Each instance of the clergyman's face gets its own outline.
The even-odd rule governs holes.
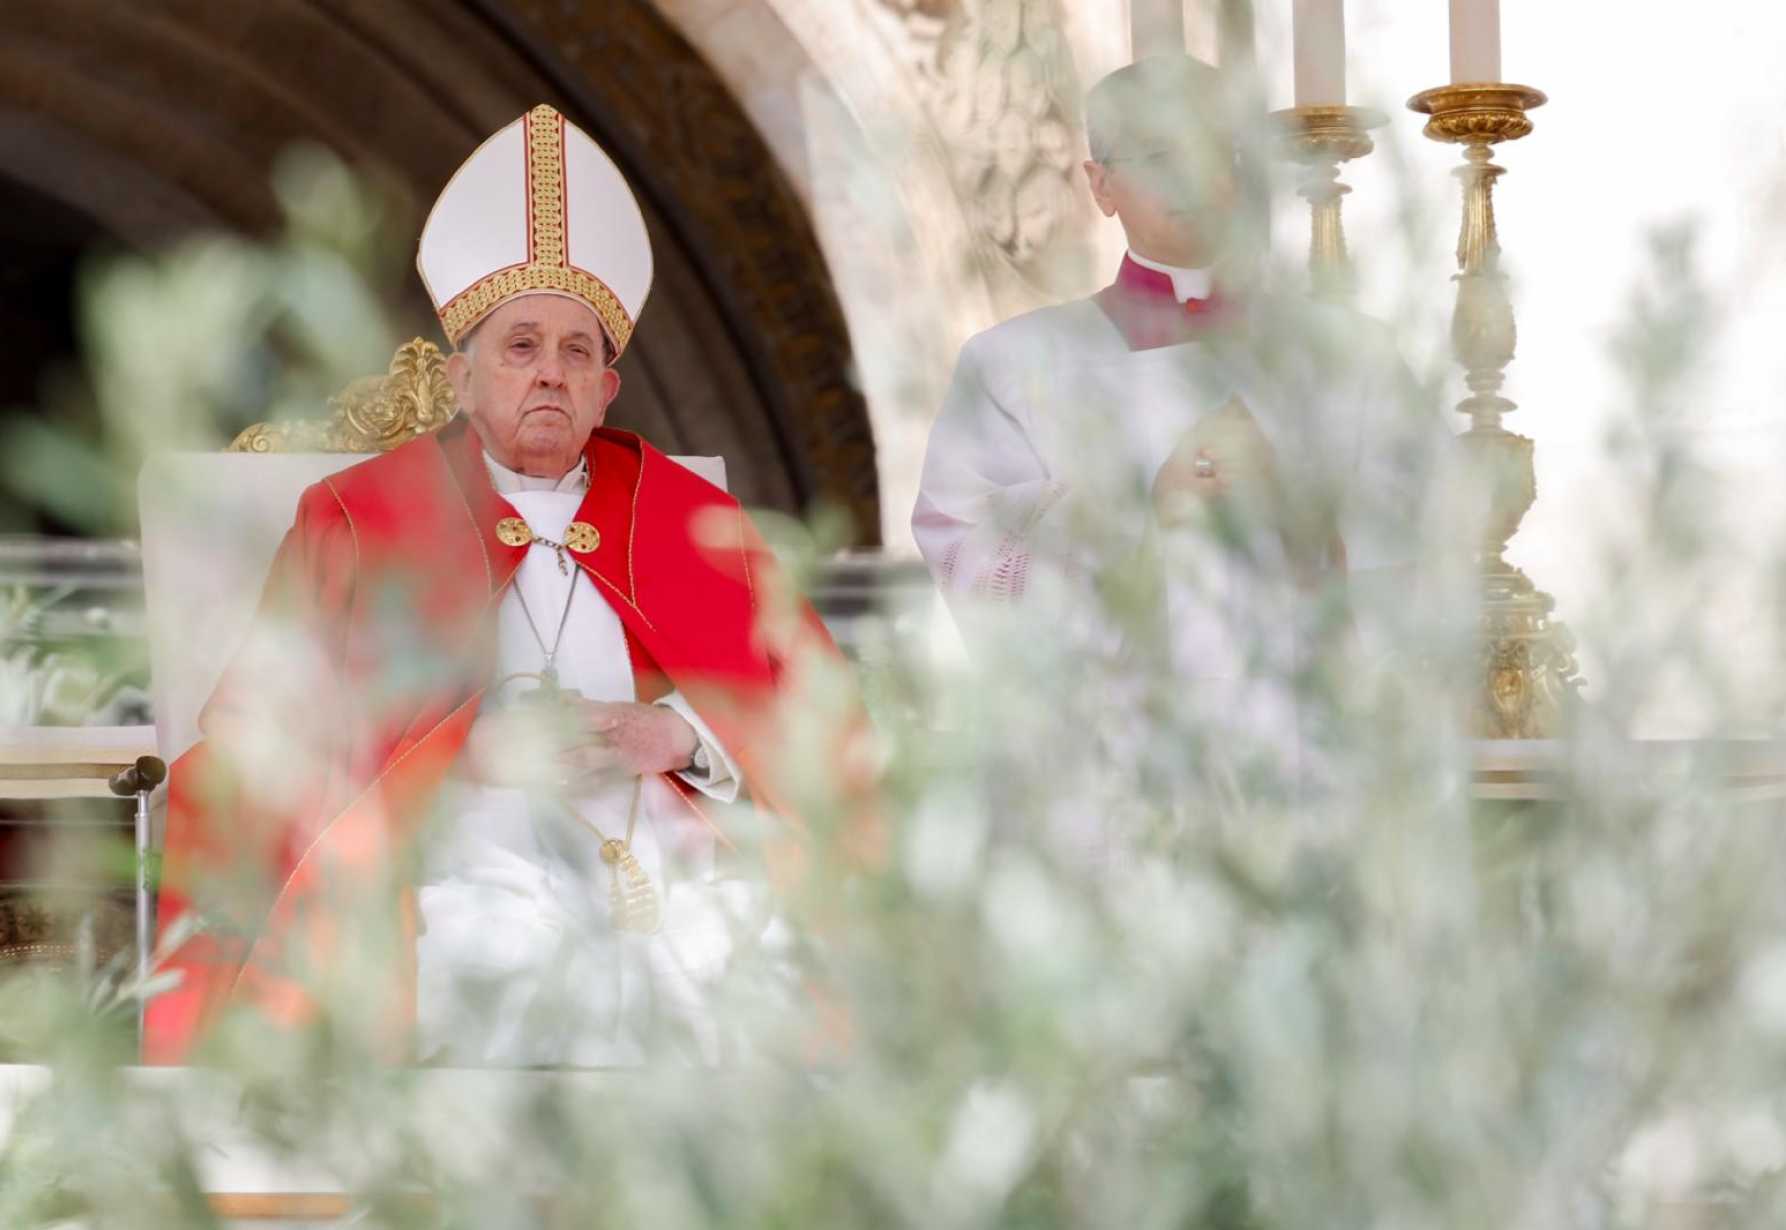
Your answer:
[[[601,424],[620,384],[619,376],[607,365],[602,329],[589,306],[558,294],[529,294],[503,304],[482,321],[447,363],[447,374],[461,406],[486,449],[500,464],[525,475],[556,478],[574,467],[594,429]]]
[[[1105,214],[1120,219],[1132,249],[1160,263],[1197,268],[1215,263],[1234,219],[1239,193],[1231,146],[1219,140],[1160,142],[1084,164],[1095,201]]]

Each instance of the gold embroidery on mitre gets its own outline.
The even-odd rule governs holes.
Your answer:
[[[455,345],[494,308],[518,294],[530,291],[560,291],[585,301],[596,313],[619,355],[629,343],[634,324],[616,295],[597,277],[568,264],[566,232],[566,194],[564,156],[564,117],[553,108],[541,103],[524,118],[528,199],[528,263],[497,271],[472,284],[440,309],[439,315],[447,335]]]
[[[518,294],[533,291],[557,291],[570,294],[586,303],[594,310],[613,342],[617,353],[625,349],[633,330],[633,324],[618,299],[606,285],[592,275],[574,267],[523,265],[502,270],[475,283],[440,310],[440,319],[449,339],[457,345],[470,330],[496,307]]]
[[[563,117],[551,107],[543,104],[532,110],[526,118],[529,209],[528,214],[530,263],[552,266],[566,266],[565,205]]]

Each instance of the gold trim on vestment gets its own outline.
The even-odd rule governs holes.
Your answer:
[[[333,476],[325,476],[322,482],[333,498],[340,509],[349,530],[354,553],[353,567],[357,576],[361,563],[361,551],[355,522],[333,481]]]

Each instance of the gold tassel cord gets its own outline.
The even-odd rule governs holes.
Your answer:
[[[661,925],[661,909],[657,892],[626,842],[610,838],[601,846],[601,856],[611,870],[610,899],[612,922],[617,930],[643,934],[655,933]]]

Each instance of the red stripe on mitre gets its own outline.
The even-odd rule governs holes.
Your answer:
[[[533,189],[534,161],[532,157],[534,116],[531,110],[523,116],[523,146],[524,164],[523,187],[527,232],[527,265],[535,261],[535,228],[533,203],[534,197]]]
[[[566,124],[563,115],[555,112],[559,150],[560,176],[559,210],[560,236],[564,267],[573,268],[569,245],[568,206],[570,193],[567,148]]]

